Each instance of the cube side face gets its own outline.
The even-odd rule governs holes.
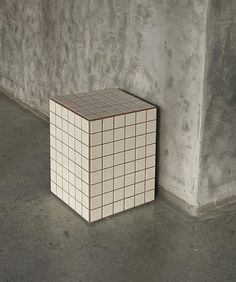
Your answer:
[[[90,122],[90,171],[91,175],[90,180],[90,221],[92,222],[146,203],[155,200],[155,182],[156,160],[156,108],[107,118]]]
[[[89,198],[90,194],[89,183],[90,176],[89,167],[89,122],[54,101],[50,100],[50,146],[51,178],[51,191],[64,202],[84,218],[85,220],[90,221],[90,209],[89,205],[90,201]]]

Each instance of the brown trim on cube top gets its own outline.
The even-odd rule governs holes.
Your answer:
[[[49,99],[56,103],[57,103],[61,106],[85,119],[86,120],[90,122],[90,121],[94,121],[117,116],[124,115],[132,113],[135,113],[147,110],[157,109],[157,107],[153,105],[150,104],[151,107],[149,108],[145,108],[137,110],[132,110],[125,112],[117,114],[112,114],[112,115],[95,118],[90,119],[77,111],[64,104],[62,103],[64,102],[59,101],[55,98],[51,98]],[[86,108],[83,109],[87,110]]]

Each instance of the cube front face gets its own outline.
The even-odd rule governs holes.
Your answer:
[[[90,195],[89,182],[89,122],[83,118],[57,103],[51,100],[50,103],[50,149],[51,171],[51,191],[86,220],[90,222],[90,216],[89,199]]]
[[[155,196],[155,179],[156,139],[156,108],[150,108],[125,114],[121,114],[93,120],[88,120],[53,100],[50,100],[50,136],[51,158],[51,191],[86,220],[92,222],[111,215],[118,213],[154,200]]]

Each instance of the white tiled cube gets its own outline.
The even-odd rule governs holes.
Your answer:
[[[106,89],[88,93],[84,93],[74,96],[58,97],[50,100],[50,123],[51,191],[86,220],[92,222],[154,200],[155,196],[156,124],[157,115],[156,107],[118,89]]]

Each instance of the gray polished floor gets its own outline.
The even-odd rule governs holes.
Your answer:
[[[49,127],[48,123],[38,118],[0,93],[0,281],[57,281],[149,281],[236,281],[236,205],[232,205],[224,209],[203,218],[192,218],[161,198],[152,203],[90,225],[85,222],[49,192]]]

